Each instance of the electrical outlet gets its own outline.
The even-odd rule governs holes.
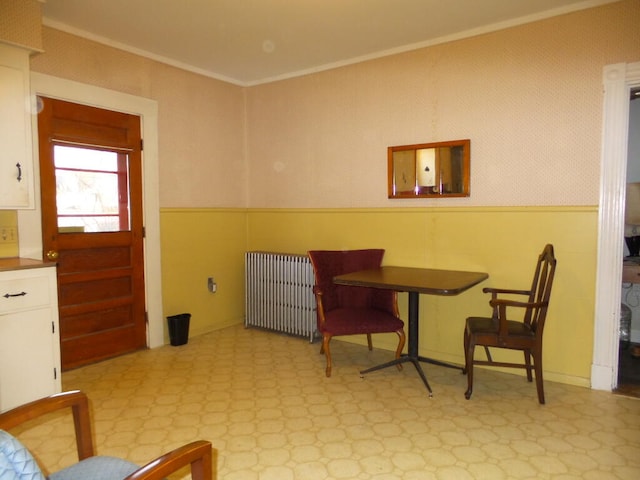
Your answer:
[[[17,228],[12,226],[0,226],[0,244],[14,244],[18,243]]]
[[[217,289],[217,285],[215,282],[213,277],[208,277],[207,282],[207,287],[209,292],[211,293],[215,293]]]
[[[17,257],[19,253],[18,237],[17,230],[17,226],[1,225],[0,223],[0,258]]]

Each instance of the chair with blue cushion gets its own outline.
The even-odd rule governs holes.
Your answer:
[[[160,480],[186,466],[190,466],[192,480],[215,480],[214,468],[217,452],[208,441],[201,440],[192,442],[169,452],[141,467],[124,459],[95,455],[87,396],[81,391],[69,391],[43,398],[15,408],[0,414],[0,480],[45,480],[42,470],[31,454],[18,439],[6,432],[26,422],[56,411],[69,408],[73,416],[77,450],[79,462],[49,475],[48,480]]]

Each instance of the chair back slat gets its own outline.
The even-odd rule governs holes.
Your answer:
[[[554,254],[554,250],[552,245],[548,244],[539,256],[533,281],[529,302],[534,303],[536,306],[528,310],[525,317],[525,322],[529,323],[533,331],[535,331],[537,336],[541,336],[543,331],[554,278],[557,261]]]

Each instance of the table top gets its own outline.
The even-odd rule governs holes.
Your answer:
[[[483,272],[469,272],[465,271],[389,266],[384,266],[376,269],[364,270],[337,276],[333,279],[336,284],[379,288],[407,292],[414,292],[437,295],[456,295],[474,286],[488,278],[488,274]]]

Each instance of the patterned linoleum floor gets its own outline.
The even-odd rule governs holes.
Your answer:
[[[424,366],[435,395],[430,399],[413,366],[407,363],[401,373],[392,367],[360,378],[358,370],[388,360],[392,353],[333,340],[334,376],[324,377],[324,357],[319,354],[319,343],[309,344],[306,340],[238,326],[191,338],[187,345],[146,350],[64,373],[63,390],[82,389],[89,395],[92,405],[98,454],[120,456],[142,464],[179,445],[197,439],[209,439],[219,451],[218,478],[228,480],[410,479],[640,479],[640,399],[549,382],[545,382],[546,406],[538,405],[534,385],[515,375],[478,369],[472,400],[464,399],[466,380],[458,371],[430,365]],[[75,461],[70,419],[57,416],[19,435],[51,471]]]

